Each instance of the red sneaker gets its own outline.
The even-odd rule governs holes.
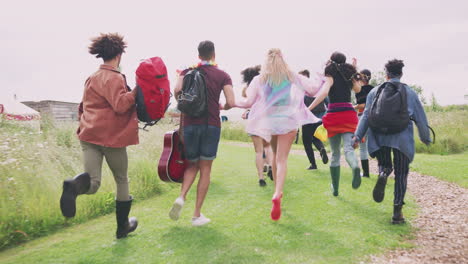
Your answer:
[[[272,207],[271,214],[271,218],[273,221],[277,221],[280,219],[281,215],[281,197],[276,197],[278,198],[272,199],[273,206]]]

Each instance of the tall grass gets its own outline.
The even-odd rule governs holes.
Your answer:
[[[460,106],[459,107],[451,106],[450,108],[446,107],[439,111],[433,111],[429,108],[427,108],[427,117],[430,125],[436,133],[436,143],[429,146],[424,145],[419,139],[417,129],[415,129],[415,143],[416,152],[421,153],[439,154],[441,155],[461,153],[468,149],[468,126],[468,108]],[[245,123],[223,123],[221,135],[222,139],[238,141],[249,142],[252,141],[245,131]],[[301,133],[299,136],[298,144],[302,144]],[[328,142],[325,142],[325,146],[328,147]]]
[[[42,124],[42,132],[35,131],[27,127],[19,126],[12,121],[1,120],[0,128],[0,249],[39,236],[46,234],[63,226],[79,222],[114,211],[115,205],[114,197],[115,186],[112,174],[104,161],[102,180],[102,184],[99,191],[94,195],[83,195],[78,198],[76,217],[68,221],[61,215],[59,204],[63,180],[82,172],[82,152],[75,134],[77,123],[70,123],[55,125],[49,122]],[[162,150],[163,140],[162,136],[166,130],[172,129],[175,125],[162,123],[149,129],[149,132],[140,132],[140,145],[127,147],[129,159],[129,172],[130,190],[136,201],[152,196],[172,186],[162,184],[157,175],[157,164]]]
[[[461,153],[468,149],[468,135],[466,132],[468,129],[468,110],[455,110],[446,112],[432,111],[427,112],[427,117],[430,125],[436,133],[436,143],[427,146],[420,142],[419,138],[417,136],[417,130],[415,130],[416,152],[421,153],[438,154],[443,155]]]

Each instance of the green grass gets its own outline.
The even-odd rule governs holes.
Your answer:
[[[180,220],[175,223],[168,218],[168,212],[179,191],[174,188],[155,197],[137,203],[130,214],[139,218],[139,228],[129,237],[118,241],[114,238],[115,226],[115,215],[111,214],[77,225],[63,229],[49,236],[40,238],[22,245],[0,252],[0,263],[11,263],[357,263],[365,259],[370,254],[379,254],[385,249],[412,246],[404,242],[412,230],[410,224],[398,226],[390,224],[392,205],[393,180],[389,182],[387,198],[380,204],[373,202],[371,194],[375,179],[364,179],[359,190],[352,190],[350,169],[343,168],[339,198],[331,196],[328,166],[322,166],[316,171],[306,171],[307,160],[303,155],[290,155],[283,201],[283,214],[280,222],[272,222],[269,217],[273,184],[270,180],[265,188],[259,188],[254,166],[254,154],[252,149],[222,143],[213,168],[211,187],[202,212],[213,221],[207,226],[194,228],[189,225],[194,204],[195,186],[191,190]],[[414,217],[416,208],[410,197],[404,211],[410,223]],[[79,213],[83,212],[87,200],[92,195],[78,198]],[[132,184],[133,194],[137,195],[136,185]],[[58,212],[58,206],[50,209]],[[156,178],[156,173],[149,176]]]
[[[82,204],[87,205],[78,209],[78,217],[70,221],[65,221],[58,209],[58,200],[61,194],[62,181],[82,172],[82,152],[75,134],[77,123],[67,123],[55,126],[48,124],[43,125],[43,132],[34,131],[30,128],[20,126],[13,122],[0,120],[0,180],[0,249],[18,244],[36,237],[46,235],[65,226],[86,221],[95,217],[113,212],[115,185],[111,172],[105,163],[103,167],[102,184],[98,194],[82,198]],[[164,191],[165,185],[161,185],[159,180],[155,177],[157,164],[162,148],[164,132],[173,128],[172,124],[160,124],[150,128],[148,132],[140,132],[140,145],[132,146],[127,149],[129,157],[129,174],[130,186],[135,192],[135,198],[139,200],[153,196]]]
[[[441,155],[421,154],[417,154],[414,160],[411,164],[411,170],[417,171],[423,174],[428,175],[434,176],[442,180],[455,183],[465,188],[468,188],[468,152],[463,152],[465,153],[450,155]]]

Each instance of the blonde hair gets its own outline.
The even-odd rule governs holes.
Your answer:
[[[288,64],[284,60],[281,50],[276,48],[273,48],[268,51],[266,60],[264,65],[262,68],[261,79],[262,83],[276,86],[281,84],[285,80],[293,81],[293,74],[289,68]]]

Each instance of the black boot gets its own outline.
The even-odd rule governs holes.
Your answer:
[[[352,170],[353,177],[352,182],[352,188],[355,189],[359,188],[361,184],[360,168],[355,168],[353,169]]]
[[[392,224],[401,224],[405,223],[405,220],[402,213],[402,205],[394,205],[392,221]]]
[[[309,170],[316,170],[317,169],[317,165],[315,163],[311,163],[311,165],[306,169]]]
[[[267,175],[273,182],[274,178],[273,180],[272,166],[268,166],[268,170]]]
[[[325,148],[321,148],[319,151],[323,164],[327,164],[329,159],[328,158],[327,153]]]
[[[74,217],[76,213],[76,198],[78,195],[86,193],[90,187],[90,177],[88,173],[83,173],[76,176],[72,179],[65,180],[63,183],[63,190],[62,195],[60,201],[60,206],[63,216],[68,217]]]
[[[365,177],[369,178],[370,177],[369,172],[369,161],[367,160],[361,160],[361,164],[363,172],[362,178],[363,177]]]
[[[332,183],[333,194],[334,196],[338,196],[339,192],[340,171],[340,166],[336,166],[338,167],[330,167],[330,171]]]
[[[379,203],[383,201],[385,193],[385,189],[387,181],[388,176],[391,174],[392,170],[393,169],[383,168],[379,173],[379,175],[375,186],[373,190],[373,200]]]
[[[129,213],[131,208],[132,201],[132,197],[131,196],[129,201],[116,201],[116,212],[117,228],[116,235],[117,239],[123,238],[127,236],[129,234],[128,233],[132,232],[136,229],[138,225],[138,220],[134,217],[128,218]]]

